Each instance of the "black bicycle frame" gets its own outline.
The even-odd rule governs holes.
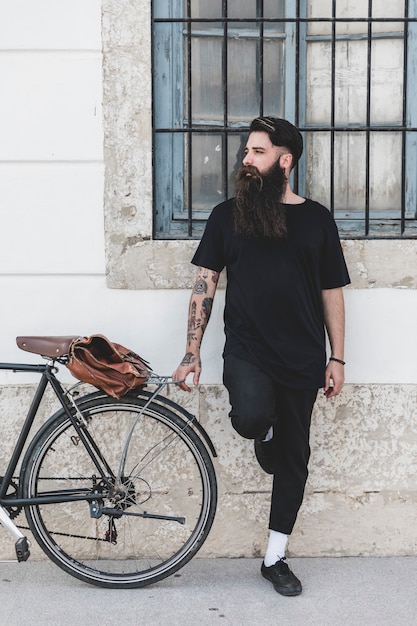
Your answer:
[[[66,495],[64,489],[62,495],[52,494],[28,498],[15,497],[11,495],[6,495],[25,445],[31,428],[48,384],[50,384],[67,415],[73,425],[102,478],[106,476],[97,460],[97,449],[93,453],[94,442],[85,435],[73,414],[66,399],[66,393],[54,374],[55,365],[49,363],[36,365],[28,364],[0,363],[0,370],[6,370],[14,372],[34,372],[42,375],[39,382],[22,428],[0,485],[0,506],[21,506],[45,504],[50,504],[59,502],[86,501],[92,501],[100,499],[100,493],[95,491],[88,493],[75,494],[73,490]],[[100,460],[109,472],[110,469],[100,454]]]

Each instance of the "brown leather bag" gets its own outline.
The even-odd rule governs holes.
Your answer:
[[[104,335],[96,334],[89,337],[76,338],[71,343],[68,354],[69,359],[67,367],[74,376],[81,381],[91,384],[114,398],[119,398],[134,389],[142,387],[147,381],[152,371],[148,363],[132,351],[119,344],[111,342]]]

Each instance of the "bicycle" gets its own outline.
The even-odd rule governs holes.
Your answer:
[[[193,558],[208,536],[216,512],[217,492],[215,470],[211,459],[216,453],[210,437],[195,417],[181,406],[160,393],[168,384],[174,384],[171,378],[152,374],[146,385],[155,385],[154,391],[142,388],[117,400],[99,391],[80,395],[80,381],[66,389],[57,378],[58,364],[66,365],[69,346],[74,337],[24,337],[25,350],[46,358],[48,363],[38,364],[0,363],[0,370],[39,373],[40,379],[4,475],[0,479],[0,522],[14,538],[17,560],[26,561],[30,553],[29,541],[14,520],[24,508],[29,529],[37,543],[52,561],[69,574],[88,583],[109,588],[129,588],[142,587],[170,576]],[[62,406],[40,428],[23,451],[42,399],[49,385]]]

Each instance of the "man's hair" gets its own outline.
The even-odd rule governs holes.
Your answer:
[[[293,155],[292,168],[294,168],[302,154],[303,150],[303,140],[301,135],[297,128],[285,119],[272,117],[258,117],[253,120],[250,126],[250,133],[258,131],[267,133],[273,145],[284,147]]]

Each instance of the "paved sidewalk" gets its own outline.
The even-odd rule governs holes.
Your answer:
[[[412,626],[417,624],[417,557],[393,557],[389,558],[314,558],[292,559],[289,564],[303,582],[304,591],[301,596],[290,598],[282,597],[274,591],[272,585],[262,578],[259,572],[261,559],[195,559],[174,576],[152,586],[134,590],[107,590],[85,584],[67,575],[51,563],[30,561],[24,563],[0,562],[0,626],[85,626],[93,624],[119,624],[123,626],[202,626],[215,624],[221,626]]]

